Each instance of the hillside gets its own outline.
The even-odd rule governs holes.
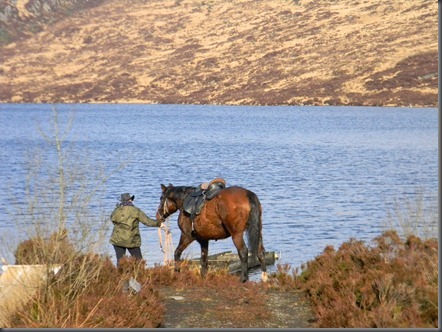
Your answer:
[[[437,107],[438,90],[438,4],[433,0],[229,0],[106,0],[98,1],[52,0],[45,6],[36,6],[37,0],[0,1],[0,35],[10,38],[0,47],[0,102],[22,102],[67,103],[75,102],[164,103],[252,105],[369,105]],[[15,15],[5,15],[6,10]]]

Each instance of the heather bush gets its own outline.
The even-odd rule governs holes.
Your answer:
[[[62,264],[70,260],[76,253],[75,248],[67,238],[67,231],[63,230],[61,233],[55,232],[45,239],[42,235],[37,235],[30,239],[22,241],[17,247],[14,253],[15,260],[15,264]]]
[[[389,231],[374,239],[375,246],[366,246],[363,242],[352,239],[342,244],[337,251],[331,246],[326,247],[322,254],[302,267],[303,271],[299,276],[301,287],[306,292],[318,319],[317,327],[383,328],[419,328],[438,327],[438,243],[436,239],[423,240],[411,234],[404,242],[395,231]]]
[[[153,285],[148,273],[146,273],[145,262],[129,258],[121,260],[121,268],[115,268],[109,258],[94,255],[79,256],[70,264],[65,264],[57,275],[52,276],[47,287],[41,289],[31,302],[14,314],[12,318],[12,327],[26,327],[39,328],[43,327],[66,328],[147,328],[159,327],[163,319],[164,313],[164,307]],[[137,292],[128,287],[128,281],[133,278],[141,285],[141,290]],[[97,266],[101,266],[93,278],[85,279],[86,274],[83,270],[94,270]]]

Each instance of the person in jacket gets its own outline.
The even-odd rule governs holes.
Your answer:
[[[123,193],[120,197],[120,201],[112,213],[110,218],[114,226],[110,240],[115,250],[118,267],[120,260],[128,250],[130,254],[138,259],[142,260],[141,248],[141,238],[139,228],[139,224],[140,222],[149,227],[161,227],[161,222],[157,220],[149,218],[144,212],[133,204],[135,196],[128,193]]]

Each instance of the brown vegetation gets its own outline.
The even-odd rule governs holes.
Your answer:
[[[60,274],[51,278],[47,288],[40,291],[36,299],[14,315],[11,327],[109,327],[164,327],[165,323],[167,295],[176,294],[186,295],[183,306],[168,304],[167,311],[177,325],[168,327],[204,328],[237,327],[302,327],[401,328],[410,327],[419,328],[438,327],[438,243],[436,239],[423,240],[415,236],[410,236],[403,242],[394,231],[389,231],[376,238],[374,246],[368,246],[361,242],[352,239],[342,245],[337,251],[330,247],[325,248],[323,253],[303,266],[301,272],[288,266],[278,266],[278,271],[272,274],[269,283],[255,282],[241,283],[224,269],[211,269],[205,279],[201,278],[198,270],[185,263],[180,273],[176,273],[168,266],[145,268],[145,261],[136,261],[131,258],[124,259],[119,270],[106,258],[101,258],[95,255],[80,255],[70,263],[64,265]],[[96,270],[100,272],[83,287],[78,287],[85,278],[78,271]],[[317,319],[313,319],[308,307],[298,306],[303,300],[298,296],[300,291],[304,293]],[[132,277],[141,284],[141,290],[137,293],[127,285]],[[285,299],[282,305],[275,307],[275,297]],[[28,247],[28,253],[33,241],[26,241],[21,246]]]
[[[87,254],[73,253],[73,246],[67,246],[72,250],[64,251],[65,261],[58,275],[51,275],[45,287],[40,288],[33,301],[13,315],[11,322],[11,327],[42,328],[48,327],[57,328],[66,328],[70,327],[83,328],[110,327],[120,328],[137,327],[159,327],[164,313],[164,308],[159,300],[157,293],[153,290],[145,274],[144,261],[124,260],[120,269],[116,268],[108,258],[103,258],[93,254]],[[32,259],[30,253],[35,253],[35,263],[46,263],[41,259],[47,251],[39,238],[22,242],[16,251],[17,263],[20,263],[21,256],[24,252],[28,262]],[[132,276],[147,283],[135,297],[128,288],[127,284]],[[52,256],[47,256],[47,263],[52,263]]]
[[[93,1],[89,9],[81,0],[63,0],[64,9],[52,8],[52,12],[38,16],[36,1],[20,1],[22,14],[6,22],[0,31],[26,31],[25,36],[14,34],[14,42],[0,48],[0,77],[2,81],[1,102],[43,102],[52,103],[89,102],[263,105],[330,105],[437,106],[438,81],[437,8],[436,1],[407,0],[380,2],[375,0],[363,1],[344,0],[334,1],[310,0],[289,1],[213,0]],[[31,33],[30,26],[38,26],[37,32]]]
[[[264,298],[256,294],[262,291],[257,283],[242,284],[225,270],[209,273],[206,279],[201,279],[199,271],[185,266],[182,272],[177,274],[168,266],[145,268],[145,261],[137,261],[132,258],[123,259],[119,268],[114,267],[109,258],[101,258],[95,255],[89,256],[80,255],[73,261],[64,265],[60,272],[50,280],[48,286],[40,291],[33,302],[12,317],[12,327],[55,327],[98,328],[102,327],[115,328],[142,328],[161,327],[164,323],[165,308],[159,291],[165,287],[172,287],[176,289],[194,289],[188,301],[207,303],[206,296],[223,297],[223,305],[229,302],[229,307],[216,307],[211,310],[206,310],[205,314],[216,317],[217,321],[236,322],[243,326],[250,326],[250,323],[269,318],[269,313],[263,309]],[[99,273],[82,288],[73,286],[87,279],[77,271],[96,269],[99,265]],[[19,252],[39,252],[32,247],[34,242],[40,248],[41,242],[29,240],[22,243],[19,247]],[[127,285],[131,277],[141,284],[141,291],[136,292]],[[36,258],[41,263],[41,253]],[[255,308],[253,312],[247,312],[251,307]],[[248,305],[241,306],[241,302]],[[74,287],[77,291],[73,292]]]
[[[314,307],[318,320],[318,327],[391,328],[421,328],[438,327],[438,239],[423,240],[415,236],[409,236],[405,242],[400,239],[395,231],[390,231],[375,239],[376,247],[367,247],[361,241],[351,240],[345,243],[336,251],[331,247],[327,247],[322,254],[307,264],[301,276],[301,286],[307,293]]]

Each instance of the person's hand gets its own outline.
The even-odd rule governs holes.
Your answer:
[[[165,230],[166,234],[170,234],[170,230],[169,229],[165,227],[164,223],[161,223],[161,225],[159,227],[164,230]]]

